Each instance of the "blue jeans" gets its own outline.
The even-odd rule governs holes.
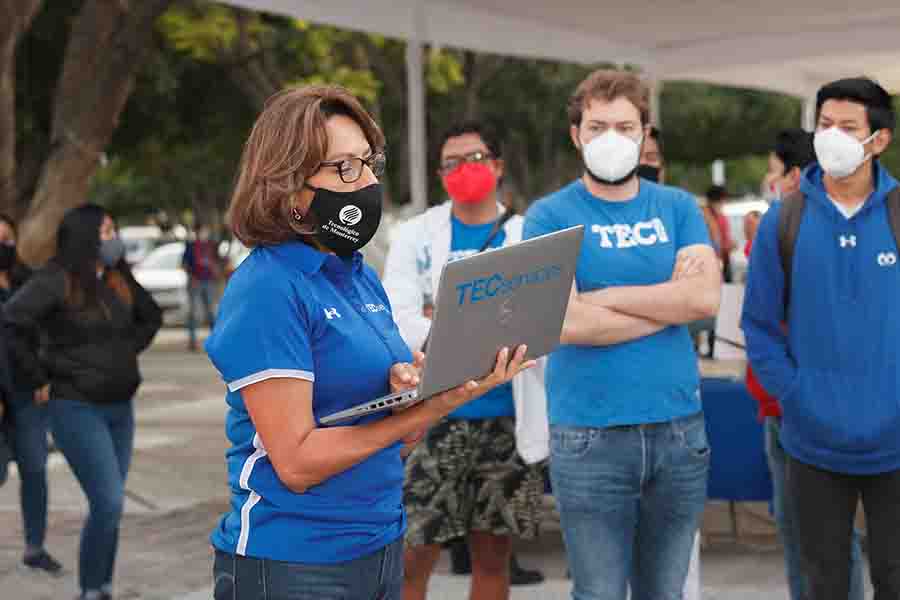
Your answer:
[[[213,569],[214,583],[214,600],[401,600],[403,583],[403,542],[401,538],[376,552],[355,560],[334,564],[314,564],[283,562],[235,555],[216,550]]]
[[[46,469],[48,453],[47,435],[49,424],[49,412],[47,406],[40,406],[35,403],[33,391],[27,390],[16,390],[11,407],[12,419],[12,446],[20,477],[20,499],[27,550],[37,550],[43,548],[47,526],[48,496],[47,473]]]
[[[216,282],[212,280],[196,280],[198,281],[189,282],[188,287],[189,308],[187,318],[187,326],[189,333],[190,343],[193,348],[196,344],[196,331],[197,323],[196,312],[198,303],[202,303],[204,308],[206,321],[210,328],[214,327],[215,318],[213,308],[213,304]]]
[[[131,401],[102,405],[64,399],[52,398],[50,404],[51,426],[54,438],[86,495],[89,505],[89,513],[82,531],[79,556],[79,582],[82,591],[97,590],[112,583],[113,572],[124,502],[125,482],[132,454],[134,431],[134,415]]]
[[[790,590],[791,600],[804,600],[807,596],[805,592],[805,580],[802,573],[801,560],[798,544],[798,535],[792,514],[791,494],[786,493],[785,484],[786,455],[780,441],[781,418],[768,416],[765,420],[765,444],[769,467],[772,476],[773,490],[773,506],[778,533],[784,549],[785,567]],[[854,531],[851,550],[851,575],[849,600],[864,600],[865,594],[862,554],[858,532]]]
[[[710,453],[702,413],[660,424],[597,428],[551,426],[550,476],[560,512],[562,529],[573,581],[572,600],[624,600],[630,583],[632,600],[681,600],[695,537],[706,501]]]

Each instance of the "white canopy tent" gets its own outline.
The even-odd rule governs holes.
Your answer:
[[[640,67],[654,84],[675,80],[689,80],[769,90],[795,95],[806,100],[804,124],[812,125],[811,97],[822,84],[841,77],[866,74],[894,92],[900,92],[900,3],[896,0],[815,0],[755,0],[630,0],[621,2],[572,0],[227,0],[228,4],[293,16],[315,22],[409,40],[407,55],[412,200],[418,208],[425,208],[426,182],[425,110],[421,44],[433,44],[515,56],[585,63],[612,62]]]

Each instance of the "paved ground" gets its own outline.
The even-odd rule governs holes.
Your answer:
[[[222,426],[224,414],[223,388],[204,355],[184,353],[185,340],[179,331],[164,331],[142,361],[146,381],[137,399],[138,427],[117,565],[116,598],[152,600],[197,600],[210,598],[211,553],[206,537],[227,503],[223,454],[226,446]],[[18,479],[15,472],[0,490],[0,599],[55,600],[76,597],[75,571],[78,539],[86,505],[81,492],[61,457],[53,455],[50,464],[51,507],[48,547],[70,570],[61,579],[43,579],[18,569],[22,548],[18,500]],[[779,553],[765,506],[739,506],[740,542],[734,543],[727,506],[710,504],[704,523],[705,544],[702,570],[705,599],[728,600],[787,598]],[[542,538],[519,548],[524,565],[541,567],[549,577],[546,585],[514,589],[512,600],[569,598],[569,585],[565,577],[565,554],[551,509]],[[432,600],[465,599],[469,579],[449,576],[445,557],[432,583]]]

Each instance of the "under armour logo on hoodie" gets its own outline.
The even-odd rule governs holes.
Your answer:
[[[855,235],[845,236],[841,234],[840,238],[840,244],[841,248],[852,247],[856,247],[857,243]]]

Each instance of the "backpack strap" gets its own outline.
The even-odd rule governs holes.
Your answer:
[[[896,186],[890,191],[886,199],[888,211],[888,217],[890,226],[894,237],[895,243],[900,251],[900,186]]]
[[[785,309],[785,318],[787,318],[788,307],[790,302],[792,274],[794,251],[805,206],[805,197],[802,192],[798,191],[784,198],[780,208],[778,226],[777,230],[779,251],[784,278],[784,290],[783,301]]]

